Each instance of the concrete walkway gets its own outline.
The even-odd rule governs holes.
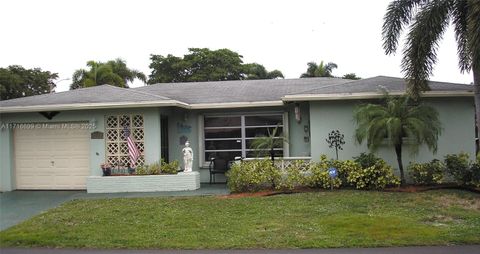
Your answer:
[[[34,254],[118,254],[125,254],[129,253],[136,254],[224,254],[272,254],[276,253],[281,254],[387,254],[480,254],[480,245],[471,245],[469,246],[451,246],[419,247],[405,247],[383,248],[366,248],[338,249],[312,249],[290,250],[100,250],[78,249],[44,249],[40,248],[24,249],[0,249],[0,253],[5,254],[19,254],[23,253]]]
[[[93,194],[89,194],[84,191],[16,191],[0,193],[0,231],[19,223],[49,209],[53,208],[67,201],[78,199],[111,198],[155,197],[176,196],[191,196],[214,195],[225,195],[229,193],[227,187],[223,184],[202,184],[200,189],[192,191],[164,192],[134,193]]]

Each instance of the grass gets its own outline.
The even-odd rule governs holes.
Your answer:
[[[480,195],[462,191],[448,190],[431,191],[422,193],[394,193],[345,190],[345,191],[322,192],[233,199],[214,197],[142,198],[85,200],[71,201],[0,233],[0,247],[15,246],[28,247],[32,246],[88,248],[161,248],[173,249],[282,248],[363,247],[386,246],[474,244],[480,243]]]

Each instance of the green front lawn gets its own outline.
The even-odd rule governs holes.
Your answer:
[[[0,246],[84,247],[89,248],[185,248],[192,249],[215,248],[296,248],[389,246],[419,245],[480,244],[480,195],[461,191],[433,191],[422,193],[392,193],[345,190],[345,191],[322,192],[233,199],[224,199],[217,197],[145,198],[86,200],[72,201],[0,233]]]

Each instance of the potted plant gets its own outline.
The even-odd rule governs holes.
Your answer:
[[[110,176],[111,174],[111,165],[107,163],[103,163],[102,165],[101,163],[101,167],[103,174],[103,176]]]

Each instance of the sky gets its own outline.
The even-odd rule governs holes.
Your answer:
[[[21,65],[27,68],[37,67],[59,74],[56,91],[68,90],[73,71],[85,67],[88,60],[105,61],[117,58],[123,58],[129,67],[143,72],[148,76],[151,71],[149,67],[151,54],[184,56],[191,47],[216,49],[227,48],[241,54],[245,63],[256,62],[262,64],[269,70],[280,69],[286,78],[298,78],[307,68],[307,62],[335,62],[339,67],[332,73],[338,77],[350,72],[364,78],[382,75],[386,76],[403,77],[400,67],[401,49],[394,55],[386,56],[382,48],[381,31],[384,15],[390,0],[371,0],[367,1],[349,0],[294,0],[290,1],[246,0],[177,0],[173,1],[147,0],[67,0],[2,0],[0,20],[2,35],[0,42],[0,66]],[[431,80],[470,84],[474,80],[471,73],[460,74],[453,30],[449,29],[444,35],[438,54],[438,61]],[[131,87],[145,85],[137,80]]]

